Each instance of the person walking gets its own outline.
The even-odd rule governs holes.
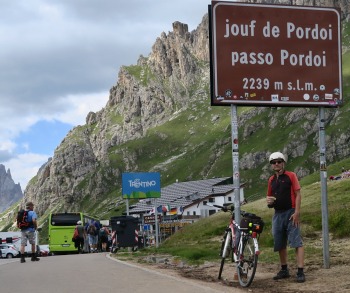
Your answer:
[[[20,250],[21,254],[21,258],[20,263],[25,263],[26,262],[25,257],[25,247],[27,243],[27,239],[31,245],[31,250],[32,254],[31,257],[31,261],[37,261],[41,260],[37,257],[36,252],[36,239],[35,235],[37,228],[37,215],[34,211],[34,206],[33,202],[28,202],[26,205],[27,217],[26,221],[29,223],[28,227],[21,229],[21,246]]]
[[[78,249],[78,253],[83,253],[84,251],[84,244],[86,237],[86,231],[84,227],[82,225],[82,221],[79,220],[77,223],[77,224],[76,228],[78,232],[78,236],[76,240],[76,245]]]
[[[107,247],[109,232],[108,228],[105,226],[104,226],[100,229],[99,236],[101,244],[101,250],[102,252],[106,252],[107,251]]]
[[[87,229],[88,239],[90,247],[90,252],[94,253],[97,252],[97,247],[98,237],[97,230],[96,226],[94,222],[91,222],[88,227]]]
[[[305,282],[304,265],[304,250],[300,227],[300,216],[301,198],[300,185],[297,177],[295,173],[284,169],[287,161],[284,155],[280,152],[273,152],[268,159],[274,173],[268,180],[268,187],[266,200],[269,208],[274,208],[275,210],[272,221],[272,230],[274,241],[274,251],[279,253],[281,269],[273,279],[277,280],[291,277],[290,276],[287,261],[288,257],[287,248],[287,240],[290,247],[295,248],[297,265],[298,266],[297,277],[296,281],[300,283]]]

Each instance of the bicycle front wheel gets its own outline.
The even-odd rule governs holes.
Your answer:
[[[250,286],[254,278],[257,266],[258,261],[258,257],[257,253],[255,249],[257,247],[256,238],[242,236],[243,238],[241,244],[243,247],[238,252],[238,256],[237,271],[239,282],[242,287],[246,287]]]

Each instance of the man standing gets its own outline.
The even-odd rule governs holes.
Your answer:
[[[76,240],[76,244],[78,248],[78,253],[83,253],[84,251],[84,242],[86,238],[86,232],[83,226],[82,225],[82,221],[78,220],[76,228],[78,232],[78,238]]]
[[[274,239],[274,251],[278,251],[281,265],[281,269],[273,279],[277,280],[290,277],[287,261],[287,241],[290,246],[296,250],[296,259],[298,268],[297,275],[297,282],[301,283],[305,282],[304,267],[304,250],[300,228],[300,212],[301,200],[300,185],[295,172],[285,171],[286,158],[281,152],[275,152],[270,155],[269,159],[274,175],[271,176],[268,181],[267,202],[269,208],[274,208],[275,212],[272,221],[272,231]]]
[[[25,263],[25,257],[24,255],[25,251],[25,247],[27,243],[27,239],[28,239],[30,244],[31,244],[31,250],[32,252],[31,261],[37,261],[41,260],[36,256],[36,248],[35,235],[37,228],[37,214],[33,211],[34,205],[31,201],[26,204],[26,211],[28,212],[26,221],[30,224],[26,227],[21,229],[21,263]]]

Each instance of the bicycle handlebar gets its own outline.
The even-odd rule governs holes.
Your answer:
[[[232,204],[229,209],[227,206],[222,206],[213,204],[212,206],[215,207],[219,208],[223,211],[226,212],[230,210],[230,211],[234,211],[234,207]]]
[[[234,215],[235,209],[233,205],[231,204],[227,204],[227,206],[215,205],[216,204],[210,205],[212,204],[207,204],[207,205],[219,208],[223,211],[226,212],[230,211],[232,214],[233,215]],[[240,212],[241,216],[246,217],[258,217],[255,214],[243,211],[242,209]]]

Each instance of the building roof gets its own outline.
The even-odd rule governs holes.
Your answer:
[[[233,191],[232,177],[224,177],[222,178],[215,178],[202,180],[183,182],[177,182],[161,189],[161,197],[156,199],[144,199],[129,207],[129,214],[138,214],[150,212],[154,206],[169,206],[169,208],[185,207],[190,205],[209,196],[221,196]]]

